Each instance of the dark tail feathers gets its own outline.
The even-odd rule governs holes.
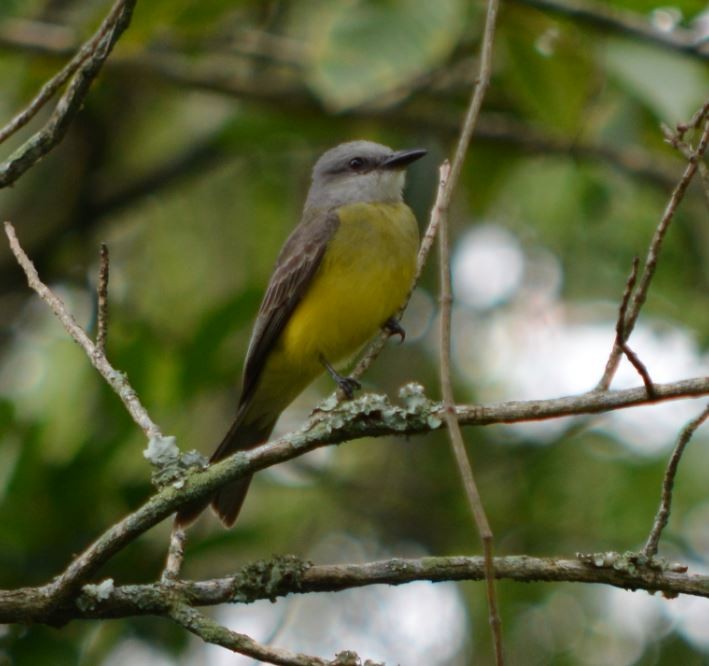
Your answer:
[[[252,479],[252,474],[223,486],[211,497],[187,504],[180,508],[175,518],[175,526],[183,528],[190,524],[211,504],[212,508],[223,524],[227,527],[231,527],[237,518]],[[217,462],[240,450],[248,450],[266,441],[271,434],[277,418],[258,419],[253,422],[246,422],[249,410],[245,409],[239,413],[222,441],[210,459],[210,463]]]

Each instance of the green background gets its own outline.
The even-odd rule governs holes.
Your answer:
[[[127,374],[156,422],[185,449],[209,452],[230,423],[251,324],[279,247],[299,217],[313,162],[324,149],[343,141],[363,137],[399,148],[423,146],[430,155],[410,169],[407,197],[423,226],[434,194],[437,163],[451,154],[477,69],[484,6],[460,0],[298,1],[154,0],[138,3],[133,19],[62,145],[0,196],[0,217],[11,220],[44,279],[66,299],[80,323],[92,327],[99,243],[107,242],[111,253],[109,358]],[[458,306],[454,319],[456,397],[462,402],[551,397],[592,388],[611,346],[617,305],[634,255],[643,255],[685,161],[663,141],[660,125],[689,119],[709,91],[707,61],[511,1],[499,13],[492,82],[453,205],[451,227]],[[139,505],[152,493],[142,434],[43,304],[33,297],[5,245],[0,243],[0,588],[44,583],[108,526]],[[236,529],[224,532],[212,517],[201,520],[190,535],[185,576],[222,576],[253,560],[287,552],[318,561],[362,561],[396,555],[479,553],[479,546],[445,436],[355,442],[322,451],[258,475]],[[650,529],[669,449],[683,423],[702,409],[692,402],[639,411],[634,421],[601,417],[537,427],[467,429],[465,433],[496,540],[497,553],[570,556],[577,552],[639,549]],[[383,589],[232,609],[228,625],[281,646],[329,657],[344,648],[393,663],[485,664],[490,652],[483,585],[412,586],[412,593]],[[709,605],[706,600],[668,600],[593,586],[499,583],[505,643],[512,664],[703,664],[709,659]],[[709,259],[707,203],[696,184],[688,192],[664,244],[659,268],[634,341],[655,380],[667,381],[707,374]],[[205,654],[167,620],[141,618],[101,623],[75,622],[61,629],[0,627],[0,664],[223,663],[215,650]],[[66,60],[62,47],[86,40],[108,9],[105,2],[31,0],[0,3],[0,122],[7,121]],[[410,334],[403,348],[391,343],[365,380],[365,388],[395,395],[399,385],[417,379],[437,398],[436,265],[431,260],[404,323]],[[660,554],[706,569],[709,538],[707,429],[693,440],[680,466],[673,511]],[[166,523],[141,538],[100,572],[121,583],[154,581],[161,571],[169,527]],[[279,432],[295,428],[332,386],[322,379],[283,416]],[[16,39],[37,23],[61,27],[45,50],[21,47]],[[705,4],[689,0],[675,4],[682,28],[692,29]],[[630,0],[598,7],[626,9],[656,21],[656,6],[647,0]],[[507,284],[477,301],[466,289],[462,267],[476,285]],[[46,117],[2,146],[5,157]],[[639,379],[624,367],[617,385],[638,385]],[[484,252],[479,268],[463,247]]]

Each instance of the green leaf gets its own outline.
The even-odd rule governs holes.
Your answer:
[[[310,48],[310,61],[307,71],[307,82],[316,95],[332,110],[339,111],[376,100],[381,96],[411,84],[413,80],[444,61],[455,46],[465,26],[463,4],[458,0],[438,0],[434,2],[422,2],[418,0],[391,0],[384,2],[371,1],[310,4],[307,14],[300,15],[300,23],[305,26],[306,38]]]

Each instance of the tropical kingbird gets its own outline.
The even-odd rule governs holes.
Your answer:
[[[300,224],[292,232],[280,252],[253,329],[245,361],[241,394],[235,420],[209,462],[220,461],[234,452],[255,447],[268,439],[281,412],[325,369],[350,398],[358,383],[338,374],[332,365],[354,354],[381,326],[403,337],[404,331],[393,317],[403,303],[414,279],[419,238],[418,227],[412,210],[402,201],[406,167],[427,152],[422,149],[396,151],[368,140],[344,143],[324,153],[314,166],[311,185]],[[177,512],[176,525],[188,525],[209,503],[226,527],[234,524],[252,479],[250,475],[221,487],[212,498],[186,505]]]

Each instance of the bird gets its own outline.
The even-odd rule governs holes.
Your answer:
[[[248,450],[268,440],[282,411],[316,378],[326,371],[349,399],[360,386],[355,379],[340,374],[334,367],[354,355],[381,327],[404,339],[405,332],[395,317],[413,286],[419,241],[418,225],[414,214],[402,198],[407,166],[427,154],[423,148],[396,150],[372,141],[356,140],[338,145],[324,153],[314,165],[311,183],[300,221],[282,246],[256,318],[244,362],[241,393],[232,425],[210,458],[210,463],[220,461],[237,451]],[[175,525],[182,529],[194,521],[209,504],[225,527],[231,527],[237,518],[252,479],[252,475],[225,484],[210,497],[183,505],[176,514]]]

